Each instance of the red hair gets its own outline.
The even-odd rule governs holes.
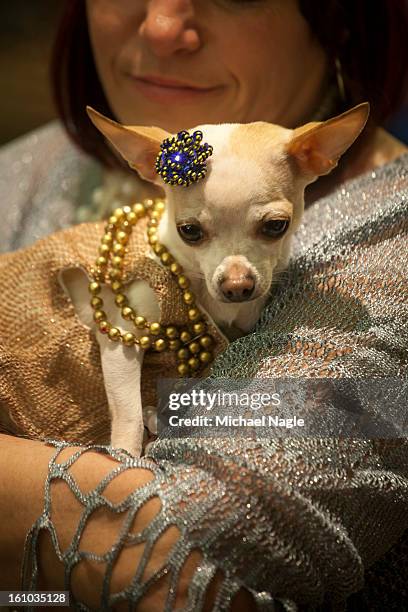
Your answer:
[[[94,61],[88,30],[85,0],[67,0],[54,43],[50,66],[52,87],[56,108],[60,118],[72,140],[83,150],[96,158],[104,165],[108,167],[117,167],[120,162],[108,147],[99,131],[95,129],[86,112],[86,106],[89,105],[106,115],[113,116],[99,79]]]
[[[348,106],[367,100],[371,103],[371,118],[374,123],[381,125],[395,113],[406,100],[408,85],[408,73],[406,59],[408,55],[408,3],[404,0],[393,1],[383,0],[327,0],[321,3],[314,0],[299,0],[300,10],[308,22],[314,34],[326,52],[330,62],[334,63],[336,57],[340,59],[348,100]]]

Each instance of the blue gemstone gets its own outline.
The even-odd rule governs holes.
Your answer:
[[[170,155],[170,159],[172,163],[173,162],[184,164],[187,160],[187,155],[186,157],[185,153],[179,152],[175,152]]]

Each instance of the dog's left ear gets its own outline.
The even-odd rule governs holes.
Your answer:
[[[128,163],[130,167],[134,169],[139,173],[141,177],[151,182],[162,185],[160,178],[155,169],[155,162],[160,150],[160,145],[163,140],[172,135],[158,127],[134,126],[124,126],[106,117],[88,106],[86,110],[90,118],[94,124],[111,143]]]
[[[315,177],[329,173],[337,164],[342,154],[351,146],[365,126],[369,113],[369,103],[365,102],[338,116],[324,122],[307,124],[294,130],[293,137],[286,147],[286,151],[294,158],[301,171],[308,176]]]

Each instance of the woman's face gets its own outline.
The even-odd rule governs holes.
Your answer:
[[[126,124],[157,125],[172,132],[206,123],[268,121],[292,128],[306,121],[318,107],[327,69],[325,54],[313,36],[297,5],[297,0],[87,0],[89,29],[98,72],[111,107],[118,120]]]

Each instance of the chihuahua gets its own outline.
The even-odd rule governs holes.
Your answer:
[[[165,184],[154,167],[162,141],[172,135],[157,127],[122,126],[88,107],[88,114],[95,125],[140,177],[164,188],[166,206],[158,228],[158,240],[167,247],[184,269],[200,306],[229,340],[248,333],[255,325],[266,302],[271,287],[289,262],[291,238],[301,223],[304,207],[304,191],[306,186],[331,171],[365,126],[369,111],[369,103],[363,103],[340,115],[323,122],[310,123],[293,130],[264,122],[196,126],[213,148],[213,155],[207,162],[207,174],[204,179],[185,188]],[[140,456],[143,448],[143,419],[140,385],[144,351],[138,346],[128,347],[109,341],[106,336],[97,333],[101,356],[102,368],[111,417],[111,445],[125,449],[135,456]],[[89,304],[88,279],[83,271],[76,269],[65,275],[64,283],[82,323],[96,330]],[[156,295],[145,280],[135,280],[126,290],[132,306],[151,320],[160,319],[160,312]],[[134,326],[121,318],[116,309],[112,307],[109,317],[113,324],[124,331],[135,331]],[[109,304],[108,291],[103,287],[101,297]]]

